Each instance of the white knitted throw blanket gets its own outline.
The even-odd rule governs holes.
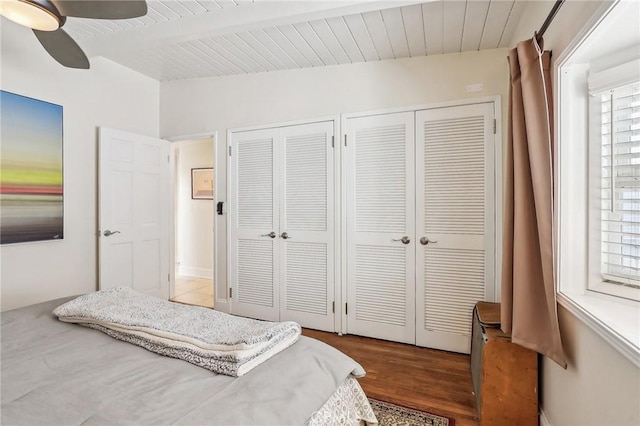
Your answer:
[[[239,317],[201,307],[189,306],[163,300],[139,293],[127,287],[118,287],[81,296],[56,308],[53,312],[61,321],[75,323],[100,330],[113,337],[142,347],[156,353],[183,360],[218,373],[234,376],[241,376],[297,341],[302,329],[296,322],[268,322]]]

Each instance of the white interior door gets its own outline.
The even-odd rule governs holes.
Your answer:
[[[414,112],[400,113],[346,119],[346,142],[343,175],[346,181],[346,206],[347,327],[348,333],[415,344],[415,220],[414,150]]]
[[[416,340],[417,345],[469,354],[472,310],[476,301],[491,300],[491,295],[485,295],[487,284],[494,282],[494,111],[492,103],[432,109],[416,112],[417,245]]]
[[[169,298],[169,212],[170,208],[169,157],[169,142],[163,140],[107,128],[99,128],[99,285],[100,290],[121,286],[127,286],[141,292],[165,299]]]
[[[334,121],[321,122],[280,128],[281,164],[279,185],[281,189],[280,206],[280,275],[281,303],[280,320],[294,320],[306,327],[328,331],[335,331],[333,305],[335,288],[334,283],[334,166],[332,140],[334,133]]]
[[[229,208],[231,234],[229,250],[230,269],[229,273],[232,303],[231,310],[233,314],[271,321],[279,321],[279,252],[278,248],[279,234],[279,180],[278,146],[277,141],[279,133],[278,129],[259,130],[233,133],[230,141],[231,153],[228,178],[230,183]]]

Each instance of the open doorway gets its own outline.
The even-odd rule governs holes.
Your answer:
[[[197,138],[172,142],[174,198],[174,280],[172,280],[171,301],[214,308],[214,230],[215,208],[214,194],[215,160],[215,137]]]

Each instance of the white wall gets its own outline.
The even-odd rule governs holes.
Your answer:
[[[502,96],[502,110],[506,111],[505,103],[508,92],[508,79],[507,50],[499,49],[487,51],[344,65],[163,83],[161,89],[160,123],[162,137],[219,132],[220,137],[217,144],[218,166],[218,179],[216,183],[217,201],[226,201],[226,129],[254,125],[267,124],[327,116],[337,114],[494,95]],[[226,271],[226,216],[217,216],[218,267],[216,273],[216,304],[221,307],[221,297],[227,294]],[[484,83],[483,92],[467,93],[466,86],[473,83]]]
[[[213,167],[214,162],[213,143],[211,138],[200,140],[192,140],[176,142],[177,175],[176,214],[176,260],[179,264],[177,271],[179,275],[194,276],[204,278],[213,278],[213,242],[214,200],[195,200],[191,198],[191,169]]]
[[[2,18],[0,31],[1,39],[0,82],[1,89],[63,106],[64,134],[64,240],[58,241],[2,246],[0,282],[1,309],[6,310],[55,298],[97,290],[96,239],[97,224],[96,171],[97,126],[107,126],[157,137],[159,126],[159,83],[104,59],[91,59],[91,70],[73,70],[62,67],[47,55],[30,30]]]
[[[541,366],[541,408],[552,426],[623,425],[640,425],[640,370],[581,321],[559,305],[559,318],[564,347],[568,358],[568,368],[564,370],[544,357]],[[545,35],[545,48],[553,51],[552,60],[560,55],[591,17],[606,2],[596,1],[567,1],[562,7]],[[543,22],[553,2],[529,2],[522,16],[529,18],[520,23],[512,43],[531,37]]]
[[[564,370],[552,361],[544,358],[541,368],[541,407],[552,426],[635,426],[640,424],[640,369],[566,309],[559,307],[559,317],[563,343],[567,356],[568,368]]]

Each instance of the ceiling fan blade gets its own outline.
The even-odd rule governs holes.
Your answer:
[[[101,19],[123,19],[139,17],[147,14],[147,3],[143,0],[85,0],[81,1],[75,0],[51,0],[62,16]]]
[[[32,30],[47,52],[57,61],[61,64],[70,68],[89,69],[90,65],[88,59],[82,50],[74,40],[62,29],[52,31],[46,31]]]

